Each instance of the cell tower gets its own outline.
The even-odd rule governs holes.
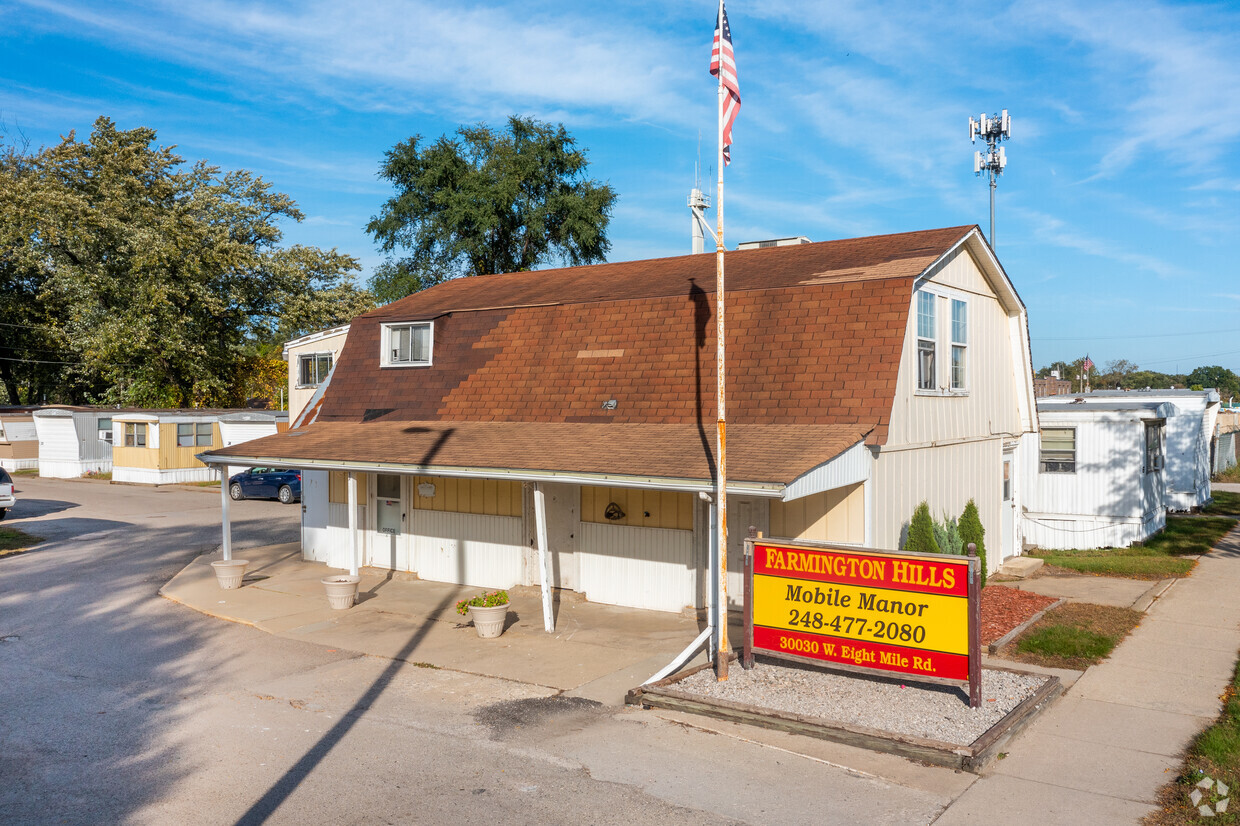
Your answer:
[[[971,143],[975,143],[979,137],[986,141],[989,150],[984,154],[975,150],[974,159],[974,170],[977,175],[989,172],[990,198],[990,245],[994,249],[995,241],[995,193],[998,176],[1003,172],[1007,162],[1005,151],[1000,142],[1011,138],[1010,125],[1011,121],[1007,110],[1003,109],[1000,115],[988,117],[985,113],[980,114],[976,120],[970,116],[969,122]]]

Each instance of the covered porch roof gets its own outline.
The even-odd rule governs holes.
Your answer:
[[[712,429],[690,424],[417,421],[386,421],[363,423],[321,421],[291,431],[199,454],[204,463],[261,466],[290,466],[312,469],[380,472],[494,478],[695,491],[712,491],[715,472],[715,448]],[[733,424],[729,428],[729,490],[785,499],[790,485],[863,441],[876,424],[788,425]],[[813,492],[801,484],[795,495]]]

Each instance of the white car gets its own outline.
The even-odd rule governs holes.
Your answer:
[[[12,478],[6,470],[0,467],[0,520],[2,520],[7,516],[8,510],[14,506],[16,502],[15,489]]]

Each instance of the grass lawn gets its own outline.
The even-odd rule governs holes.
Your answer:
[[[1155,580],[1188,575],[1196,561],[1187,557],[1206,553],[1236,523],[1236,519],[1222,518],[1169,517],[1165,529],[1142,543],[1126,548],[1109,548],[1073,551],[1039,551],[1031,554],[1045,560],[1047,565],[1071,570],[1086,574]]]
[[[22,553],[42,541],[42,537],[31,535],[19,530],[10,528],[0,528],[0,557]]]
[[[23,468],[11,472],[11,476],[38,476],[38,468]]]
[[[1230,798],[1240,798],[1240,729],[1240,664],[1223,697],[1224,707],[1217,721],[1199,734],[1188,750],[1180,774],[1175,781],[1164,786],[1159,795],[1160,810],[1148,816],[1144,822],[1153,826],[1170,826],[1174,824],[1205,823],[1221,824],[1240,823],[1240,799],[1232,807]],[[1208,805],[1214,810],[1221,798],[1216,785],[1204,790],[1198,784],[1206,779],[1224,782],[1229,800],[1227,811],[1210,817],[1202,817],[1198,805]],[[1197,804],[1193,804],[1190,796],[1195,789],[1203,793]]]
[[[1014,641],[999,651],[998,656],[1043,666],[1081,670],[1106,658],[1114,648],[1140,621],[1141,613],[1131,609],[1082,603],[1068,603],[1049,612]]]
[[[1212,491],[1213,502],[1201,511],[1207,514],[1223,514],[1236,515],[1240,514],[1240,493],[1228,491]]]

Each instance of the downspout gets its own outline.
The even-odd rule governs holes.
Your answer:
[[[647,685],[660,681],[682,667],[707,643],[711,643],[707,650],[708,661],[718,648],[716,636],[716,607],[719,597],[719,577],[714,573],[718,570],[717,561],[717,550],[716,509],[708,506],[709,519],[707,580],[710,584],[707,594],[706,626],[699,634],[685,649],[663,668],[646,680],[642,685]],[[699,492],[700,498],[708,504],[713,504],[711,497],[704,492]]]

